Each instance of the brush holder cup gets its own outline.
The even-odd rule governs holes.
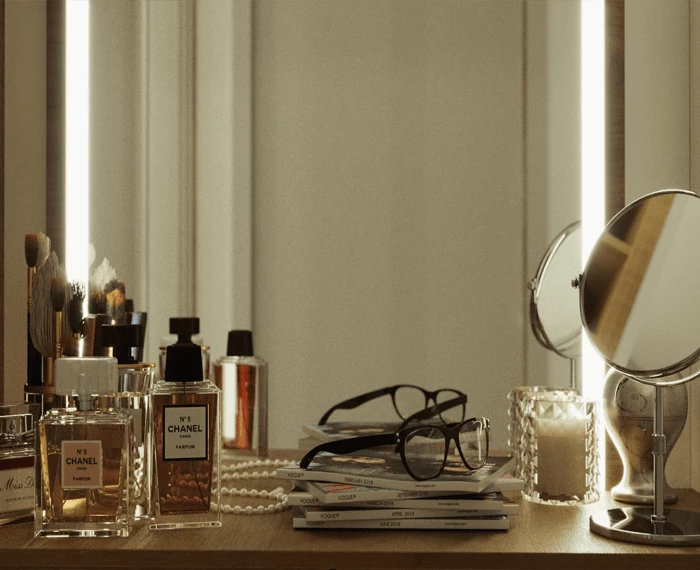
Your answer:
[[[570,505],[593,502],[599,499],[598,478],[597,420],[595,401],[574,395],[549,395],[542,393],[526,393],[520,402],[523,431],[522,471],[525,484],[523,495],[529,501],[553,505]]]

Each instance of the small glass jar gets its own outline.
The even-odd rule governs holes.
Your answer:
[[[33,417],[26,404],[0,404],[0,525],[33,514],[35,489],[35,455]]]
[[[509,424],[508,429],[509,433],[508,444],[511,451],[515,459],[515,464],[514,475],[519,478],[524,479],[524,460],[525,446],[523,441],[524,429],[523,425],[524,421],[521,411],[521,402],[526,398],[551,397],[564,399],[576,397],[576,391],[573,389],[564,389],[546,386],[526,386],[514,387],[509,393],[508,398],[510,405],[508,413],[509,417]]]
[[[553,505],[573,505],[577,503],[589,503],[599,500],[598,474],[598,425],[595,401],[578,396],[530,394],[521,399],[520,411],[523,422],[523,472],[525,483],[523,495],[529,501]]]

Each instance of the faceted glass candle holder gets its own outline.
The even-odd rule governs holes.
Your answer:
[[[563,389],[546,386],[521,386],[513,388],[509,393],[508,398],[510,403],[509,412],[509,424],[508,428],[509,432],[508,445],[515,459],[515,466],[514,475],[519,478],[524,479],[522,454],[524,450],[523,439],[523,418],[521,412],[521,402],[525,397],[530,398],[543,397],[569,399],[576,396],[575,390],[571,389]]]
[[[598,480],[599,462],[597,444],[598,428],[595,402],[578,396],[564,397],[550,397],[537,395],[523,397],[520,404],[520,413],[523,420],[523,436],[522,471],[525,484],[523,495],[526,499],[535,502],[556,505],[569,505],[595,502],[599,497]]]

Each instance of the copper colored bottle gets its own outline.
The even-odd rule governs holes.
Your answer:
[[[267,384],[268,366],[266,361],[254,355],[252,332],[248,330],[231,330],[228,337],[227,356],[220,359],[214,364],[214,374],[216,385],[222,390],[222,436],[223,448],[227,451],[227,455],[254,455],[258,457],[266,457],[268,452]]]

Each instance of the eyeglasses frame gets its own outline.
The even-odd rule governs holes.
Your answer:
[[[460,429],[467,423],[480,423],[485,431],[486,435],[486,451],[484,459],[484,464],[488,461],[490,421],[484,417],[474,417],[459,422],[445,425],[439,424],[418,425],[404,428],[392,433],[379,434],[342,439],[325,442],[311,449],[302,459],[299,464],[300,468],[306,469],[317,454],[321,452],[326,452],[338,455],[344,455],[372,447],[395,446],[400,456],[406,472],[415,480],[422,481],[433,479],[439,477],[445,469],[450,442],[454,441],[463,463],[470,470],[477,469],[482,466],[471,466],[464,456],[459,440]],[[441,468],[436,475],[428,477],[418,477],[411,471],[405,456],[405,443],[407,438],[418,429],[434,428],[442,433],[445,441],[445,449]]]
[[[452,392],[459,396],[464,396],[464,407],[462,413],[462,419],[466,414],[466,409],[467,395],[460,391],[452,388],[443,388],[431,391],[416,385],[408,384],[398,384],[371,391],[343,401],[330,408],[321,418],[318,423],[319,426],[326,424],[331,414],[335,411],[341,409],[347,410],[356,408],[365,403],[385,395],[390,395],[392,400],[392,404],[397,414],[403,421],[402,426],[426,410],[429,409],[429,402],[432,400],[435,404],[434,408],[439,405],[436,398],[439,392],[447,391]],[[397,390],[404,387],[415,388],[423,392],[425,397],[424,410],[417,412],[406,418],[400,412],[396,404],[395,395]],[[450,408],[444,407],[439,411],[444,411]],[[443,402],[443,403],[456,400],[456,398]]]

